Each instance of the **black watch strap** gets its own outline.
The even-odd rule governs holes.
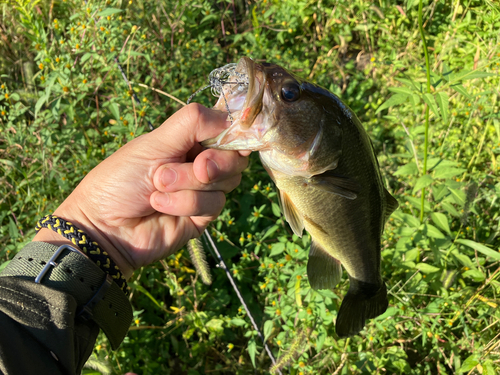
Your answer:
[[[133,317],[131,304],[122,290],[112,279],[95,264],[79,251],[67,245],[61,247],[43,242],[31,242],[24,247],[9,263],[0,274],[0,277],[7,276],[29,279],[47,286],[72,295],[78,303],[77,318],[86,320],[91,319],[97,323],[107,336],[113,349],[118,348],[128,331]]]

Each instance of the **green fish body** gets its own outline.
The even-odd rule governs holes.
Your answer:
[[[342,264],[349,275],[350,283],[349,290],[342,302],[336,322],[336,332],[341,337],[351,336],[363,329],[366,319],[371,319],[385,312],[388,304],[386,287],[380,272],[380,243],[385,222],[398,205],[383,185],[378,163],[369,137],[356,116],[340,99],[327,90],[298,78],[278,65],[264,63],[259,65],[244,57],[235,70],[250,77],[248,90],[232,87],[226,88],[215,108],[223,109],[228,107],[234,119],[232,126],[214,139],[203,142],[204,146],[222,149],[259,151],[261,160],[279,190],[282,210],[294,233],[301,237],[304,229],[310,233],[312,240],[307,269],[308,278],[312,289],[330,289],[335,287],[342,278]]]

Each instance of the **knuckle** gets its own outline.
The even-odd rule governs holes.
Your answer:
[[[194,123],[198,123],[203,115],[204,111],[204,107],[201,104],[197,103],[191,103],[185,107],[190,122]]]

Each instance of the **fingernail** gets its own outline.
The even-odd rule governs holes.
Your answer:
[[[217,177],[219,169],[217,164],[212,160],[211,159],[207,159],[207,172],[209,181],[212,181]]]
[[[168,193],[157,193],[154,198],[156,203],[161,207],[165,207],[169,205],[170,201],[170,194]]]
[[[174,170],[170,168],[166,168],[162,171],[161,180],[162,184],[166,187],[176,182],[177,178],[177,172]]]

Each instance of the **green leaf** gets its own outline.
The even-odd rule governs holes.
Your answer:
[[[101,17],[105,17],[122,12],[122,10],[121,9],[113,8],[108,8],[104,10],[97,14],[97,16]]]
[[[433,180],[432,176],[431,176],[427,174],[422,176],[416,181],[415,186],[413,190],[413,194],[414,194],[419,191],[419,190],[428,186],[432,184]]]
[[[475,368],[479,363],[476,359],[476,357],[475,355],[471,355],[463,362],[461,368],[460,366],[459,372],[467,372]]]
[[[460,253],[458,249],[456,248],[452,250],[451,253],[455,258],[457,261],[461,263],[464,267],[468,267],[470,269],[475,268],[475,267],[472,261],[467,255]]]
[[[273,202],[272,205],[272,210],[273,214],[277,217],[281,217],[281,211],[279,205]]]
[[[211,14],[207,15],[201,20],[200,25],[206,22],[210,22],[211,21],[217,20],[217,15],[215,14]]]
[[[417,228],[421,225],[419,219],[411,215],[403,213],[401,210],[397,210],[391,215],[395,218],[403,222],[408,225],[408,226],[413,228]]]
[[[454,198],[455,202],[460,205],[462,206],[466,203],[465,202],[466,197],[464,192],[463,191],[451,188],[448,188]]]
[[[321,327],[317,330],[319,331],[318,334],[316,341],[316,351],[319,353],[325,341],[326,337],[326,332],[324,328],[322,327]]]
[[[446,236],[438,229],[432,225],[430,224],[424,224],[424,232],[428,237],[442,239],[446,238]]]
[[[468,270],[461,275],[464,277],[470,278],[474,281],[477,282],[481,282],[485,280],[485,276],[481,271],[477,270]]]
[[[451,235],[451,231],[450,230],[447,216],[442,213],[436,212],[432,213],[431,214],[431,218],[434,223],[435,224],[440,228],[446,232],[447,234]]]
[[[269,338],[272,332],[273,328],[274,325],[272,320],[269,320],[265,322],[263,331],[264,335],[265,342]]]
[[[449,98],[447,94],[443,92],[438,92],[436,95],[436,101],[441,111],[441,116],[443,120],[444,123],[447,123],[448,119],[448,110]]]
[[[265,235],[261,238],[261,241],[275,233],[278,228],[279,230],[279,225],[274,225],[266,231]]]
[[[248,346],[248,352],[254,368],[255,368],[255,356],[257,351],[256,344],[255,340],[253,338],[249,341]]]
[[[457,73],[452,77],[453,81],[464,80],[468,80],[478,78],[484,78],[492,76],[494,76],[497,74],[473,70],[473,71],[464,70],[458,73]]]
[[[246,324],[245,320],[244,320],[240,318],[234,318],[231,320],[231,324],[235,325],[236,326],[242,326]]]
[[[429,106],[431,110],[435,115],[435,116],[439,118],[440,117],[438,109],[434,98],[432,94],[428,93],[426,93],[423,95],[423,99],[425,103]]]
[[[285,244],[280,242],[273,244],[272,247],[269,257],[272,257],[281,254],[285,249]]]
[[[84,63],[91,58],[93,54],[91,53],[85,53],[82,57],[80,61],[83,64]]]
[[[36,117],[38,113],[41,108],[45,103],[47,99],[47,97],[46,95],[42,95],[38,100],[35,106],[35,117]]]
[[[404,94],[397,94],[395,95],[394,95],[386,101],[377,109],[376,114],[383,110],[400,104],[404,102],[408,99],[408,95]]]
[[[119,107],[117,103],[111,102],[113,103],[110,103],[109,107],[108,107],[110,111],[117,121],[119,121],[120,118],[120,114]]]
[[[12,240],[17,239],[19,236],[19,232],[17,227],[14,221],[9,216],[9,235]]]
[[[149,291],[148,291],[142,286],[138,284],[135,284],[134,287],[136,289],[147,296],[151,301],[161,309],[163,309],[163,308],[157,300],[153,297]]]
[[[418,112],[418,105],[420,102],[420,95],[414,94],[412,94],[409,98],[410,103],[412,106],[414,110],[414,113],[417,114]]]
[[[397,171],[392,174],[396,176],[400,175],[404,176],[411,175],[415,175],[419,173],[418,168],[415,162],[411,162],[399,168],[398,169]]]
[[[482,366],[482,371],[483,369],[482,375],[496,375],[497,373],[494,368],[491,360],[487,360],[481,364]]]
[[[484,245],[471,240],[463,239],[457,239],[455,242],[459,243],[474,249],[486,256],[490,257],[496,261],[500,261],[500,252],[498,251],[493,250],[485,246]]]
[[[405,87],[389,87],[388,89],[389,91],[401,94],[409,95],[413,95],[414,93],[415,92],[410,89]]]
[[[418,263],[415,268],[419,269],[421,272],[427,274],[434,273],[440,270],[440,268],[430,265],[426,263]]]
[[[447,179],[463,173],[467,170],[466,169],[460,168],[447,167],[444,167],[440,168],[436,168],[434,172],[434,178]]]
[[[455,84],[457,85],[451,85],[450,87],[457,92],[464,96],[468,98],[471,98],[471,96],[464,87],[464,86],[460,84]]]
[[[223,325],[224,321],[221,319],[214,318],[205,324],[205,326],[209,332],[213,332],[217,334],[219,334],[223,333],[224,330]]]

